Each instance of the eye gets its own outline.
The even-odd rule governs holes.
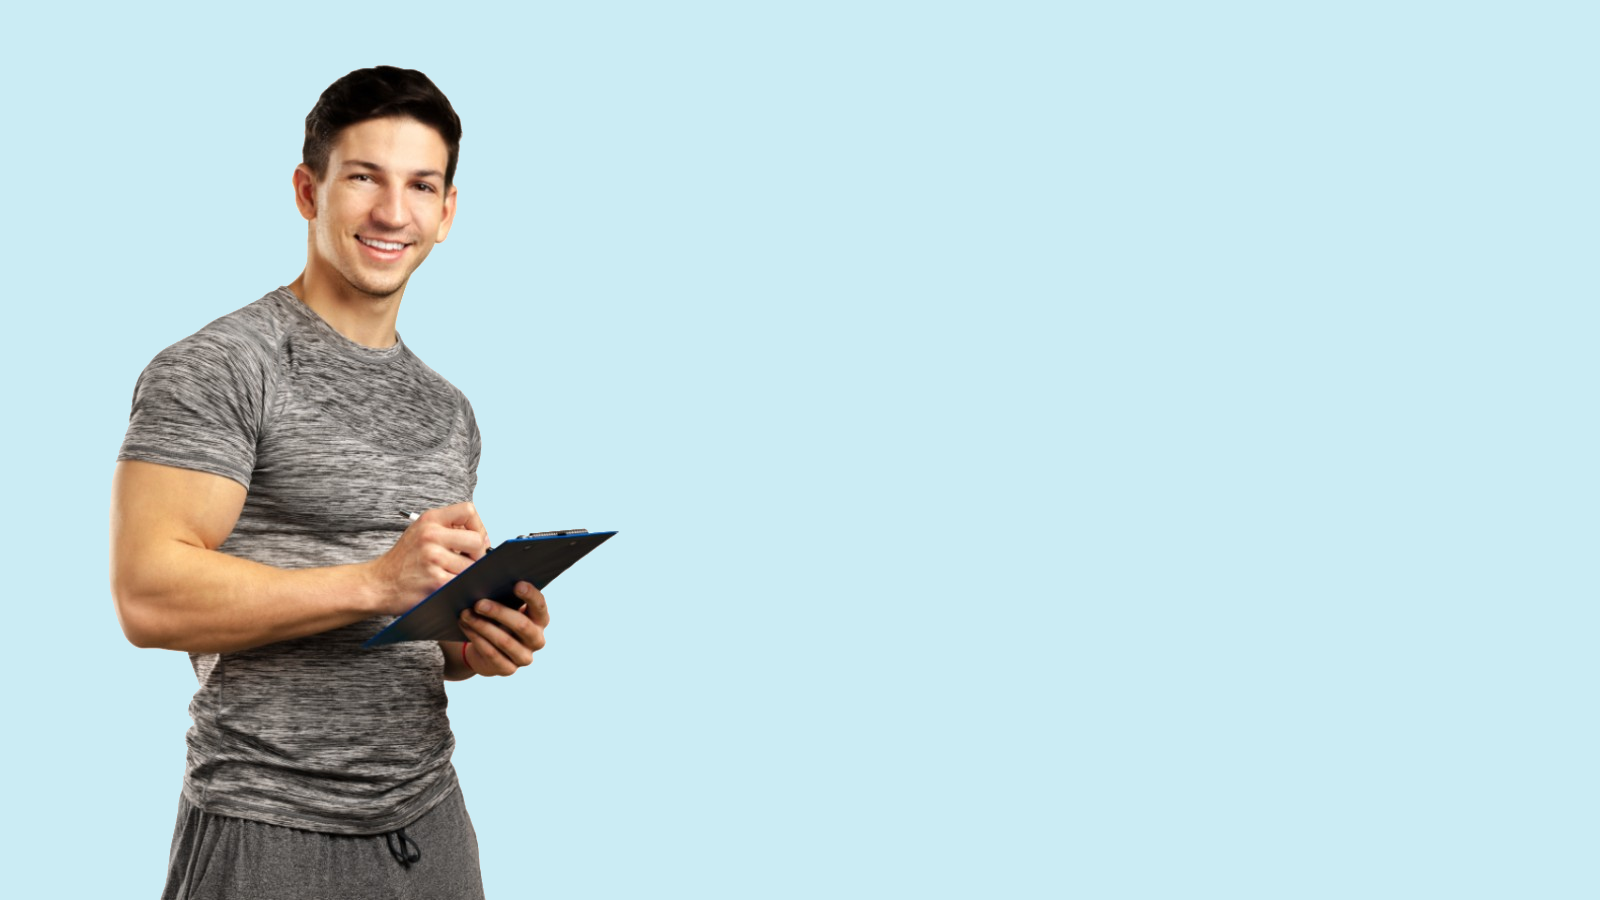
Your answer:
[[[424,183],[417,183],[416,186],[419,190],[436,194],[437,190],[431,183],[422,182]]]
[[[358,173],[350,176],[350,180],[355,181],[360,181],[369,182],[373,179],[368,175],[363,173]]]

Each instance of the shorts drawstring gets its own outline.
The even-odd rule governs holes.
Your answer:
[[[418,862],[421,858],[420,849],[416,843],[408,837],[403,827],[393,832],[385,834],[387,844],[393,858],[405,868],[409,868],[411,864]]]

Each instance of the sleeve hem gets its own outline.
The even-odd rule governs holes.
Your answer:
[[[232,480],[248,490],[250,486],[249,474],[241,475],[236,471],[210,460],[200,459],[134,447],[122,450],[117,457],[118,461],[137,461],[217,475]]]

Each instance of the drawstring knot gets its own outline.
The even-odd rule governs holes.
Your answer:
[[[404,867],[408,868],[422,858],[419,846],[406,835],[405,829],[401,828],[385,835],[387,844],[393,858]]]

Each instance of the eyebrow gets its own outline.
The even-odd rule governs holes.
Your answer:
[[[354,159],[342,161],[341,168],[352,165],[369,170],[379,172],[387,171],[382,166],[369,161]],[[413,170],[410,174],[414,178],[434,178],[443,179],[443,173],[437,170],[429,169]]]

